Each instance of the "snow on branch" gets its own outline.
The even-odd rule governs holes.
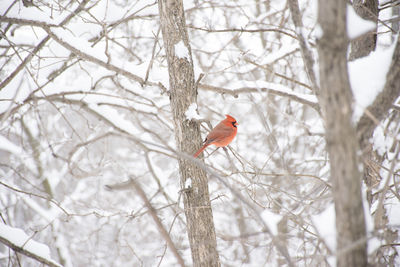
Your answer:
[[[53,31],[48,27],[43,27],[43,28],[48,34],[52,39],[65,48],[75,54],[79,57],[86,60],[101,66],[109,70],[114,71],[142,84],[144,83],[144,80],[140,77],[130,72],[120,68],[117,66],[98,58],[95,54],[88,54],[91,52],[87,51],[83,51],[77,48],[73,45],[66,41],[56,33]]]
[[[347,24],[346,22],[347,28],[347,34],[350,39],[355,39],[360,36],[364,34],[369,32],[373,32],[376,28],[376,23],[370,20],[368,20],[364,19],[357,14],[352,5],[347,5]]]
[[[4,17],[0,17],[0,22],[6,22],[14,24],[24,25],[42,27],[46,26],[51,27],[58,27],[59,25],[42,21],[34,20],[30,19],[18,18],[8,17],[2,16]]]
[[[398,35],[389,69],[387,72],[385,84],[382,89],[374,99],[370,105],[366,107],[362,115],[357,124],[357,129],[361,143],[367,143],[369,139],[372,135],[379,122],[384,119],[385,114],[391,109],[400,95],[400,35]]]
[[[49,34],[47,36],[43,38],[29,54],[28,56],[23,59],[21,63],[17,66],[11,74],[0,83],[0,90],[9,84],[18,74],[31,60],[45,45],[50,39],[50,38]],[[71,19],[77,15],[83,10],[85,5],[90,1],[88,0],[83,0],[76,8],[73,12],[72,12],[65,18],[62,21],[58,26],[62,27],[63,26],[68,23]],[[42,26],[41,23],[40,26]],[[35,25],[38,26],[40,25]]]
[[[100,55],[96,49],[90,47],[90,45],[85,46],[81,39],[77,40],[76,39],[74,43],[69,35],[67,42],[63,35],[65,32],[61,29],[51,29],[50,27],[44,26],[43,28],[53,40],[80,58],[98,65],[108,70],[113,71],[141,84],[142,86],[146,85],[151,86],[155,86],[159,87],[164,90],[166,88],[159,82],[154,82],[146,81],[138,75],[119,67],[115,64],[110,63],[103,55],[103,59],[99,58]],[[85,49],[81,48],[85,47]]]
[[[51,259],[49,247],[46,245],[35,241],[30,238],[22,229],[11,227],[0,222],[0,242],[17,252],[36,260],[41,263],[45,264],[52,267],[58,267],[62,266],[62,265]]]

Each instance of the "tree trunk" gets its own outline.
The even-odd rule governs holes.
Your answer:
[[[348,44],[346,29],[346,1],[326,0],[319,0],[318,20],[324,34],[318,41],[317,45],[320,62],[320,98],[325,122],[327,150],[329,154],[332,184],[336,215],[337,247],[337,266],[367,266],[367,258],[365,220],[364,215],[361,191],[362,176],[359,170],[359,160],[357,156],[358,145],[355,128],[352,123],[352,110],[351,106],[352,96],[348,76],[346,55]]]
[[[175,128],[175,135],[178,151],[183,153],[192,154],[201,143],[201,138],[199,125],[196,121],[188,120],[185,115],[185,112],[192,103],[196,103],[197,95],[197,89],[195,86],[193,65],[190,46],[187,31],[182,0],[158,0],[159,10],[164,45],[167,57],[170,85],[170,100]],[[191,179],[191,186],[190,190],[184,190],[184,203],[188,235],[192,254],[193,266],[220,266],[216,243],[216,237],[211,206],[208,189],[208,182],[206,174],[203,170],[195,165],[189,160],[179,157],[179,163],[180,181],[183,188],[187,179]]]
[[[351,41],[351,49],[349,57],[349,60],[354,60],[358,58],[364,57],[370,54],[370,52],[374,51],[376,46],[377,35],[378,9],[378,0],[354,0],[353,5],[354,9],[359,16],[366,20],[370,20],[376,24],[375,30],[373,32],[369,32]]]

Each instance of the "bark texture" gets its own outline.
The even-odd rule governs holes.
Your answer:
[[[170,100],[175,128],[175,135],[178,151],[190,154],[194,153],[201,143],[201,138],[199,124],[195,121],[187,120],[185,114],[190,104],[196,103],[197,95],[197,89],[195,85],[193,65],[190,46],[187,33],[182,0],[159,0],[158,2],[164,46],[166,51],[168,66],[170,85]],[[179,167],[181,186],[183,188],[187,179],[191,179],[191,189],[184,189],[184,203],[188,235],[192,254],[193,266],[220,266],[219,258],[216,246],[216,237],[210,200],[208,189],[208,182],[206,174],[202,169],[194,165],[191,160],[179,157]]]
[[[376,47],[377,33],[378,11],[379,13],[378,4],[378,0],[354,0],[353,5],[354,9],[359,16],[366,20],[369,20],[375,23],[376,26],[374,30],[363,35],[358,37],[351,41],[351,49],[349,57],[349,60],[354,60],[358,58],[364,57],[370,54],[370,52],[374,51]]]
[[[346,55],[348,44],[346,29],[346,1],[328,0],[319,0],[318,21],[322,28],[324,34],[318,41],[317,45],[320,62],[320,99],[325,122],[327,149],[329,155],[336,215],[337,245],[337,266],[367,266],[367,258],[365,220],[361,192],[361,186],[362,176],[359,170],[359,160],[357,156],[358,146],[356,131],[351,121],[352,113],[351,103],[352,97],[348,76]]]

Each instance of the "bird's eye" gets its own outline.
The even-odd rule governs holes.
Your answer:
[[[233,127],[237,127],[236,124],[238,123],[235,121],[233,122],[232,123]]]

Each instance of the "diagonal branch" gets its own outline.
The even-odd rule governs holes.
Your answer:
[[[304,28],[299,7],[298,0],[289,0],[288,2],[291,15],[294,24],[296,29],[297,34],[297,38],[299,41],[301,52],[304,62],[307,74],[310,80],[313,87],[314,93],[318,96],[319,92],[319,88],[316,76],[314,69],[315,62],[313,56],[303,32]]]
[[[387,74],[386,81],[385,85],[383,89],[375,99],[373,103],[368,107],[360,119],[357,125],[357,130],[359,141],[361,145],[361,148],[365,148],[377,125],[377,123],[384,119],[387,113],[392,107],[392,106],[400,96],[400,34],[397,38],[397,43],[392,57],[392,61],[391,65]]]
[[[14,70],[7,78],[0,83],[0,91],[11,82],[26,65],[44,46],[50,39],[50,35],[47,35],[29,54]],[[80,12],[82,11],[84,7],[89,1],[90,0],[83,0],[75,10],[62,21],[59,25],[59,26],[63,26],[66,24],[74,17]]]
[[[184,267],[186,265],[185,264],[177,249],[170,236],[168,232],[164,227],[162,223],[156,213],[156,211],[150,202],[142,188],[137,184],[135,180],[131,178],[130,181],[131,184],[135,189],[139,196],[142,200],[147,208],[151,216],[156,224],[158,229],[160,233],[167,243],[172,252],[176,258],[180,266]]]
[[[0,243],[1,243],[12,249],[14,251],[20,253],[33,259],[41,263],[51,267],[62,267],[62,265],[61,265],[56,262],[46,258],[40,256],[26,249],[22,246],[18,246],[9,240],[1,236],[0,237]]]
[[[50,37],[62,46],[76,55],[81,58],[96,64],[105,68],[109,70],[114,71],[142,84],[144,83],[144,80],[140,77],[130,72],[120,68],[108,62],[103,61],[93,56],[82,51],[63,40],[58,36],[54,33],[53,33],[49,27],[46,26],[42,28],[47,32]]]

